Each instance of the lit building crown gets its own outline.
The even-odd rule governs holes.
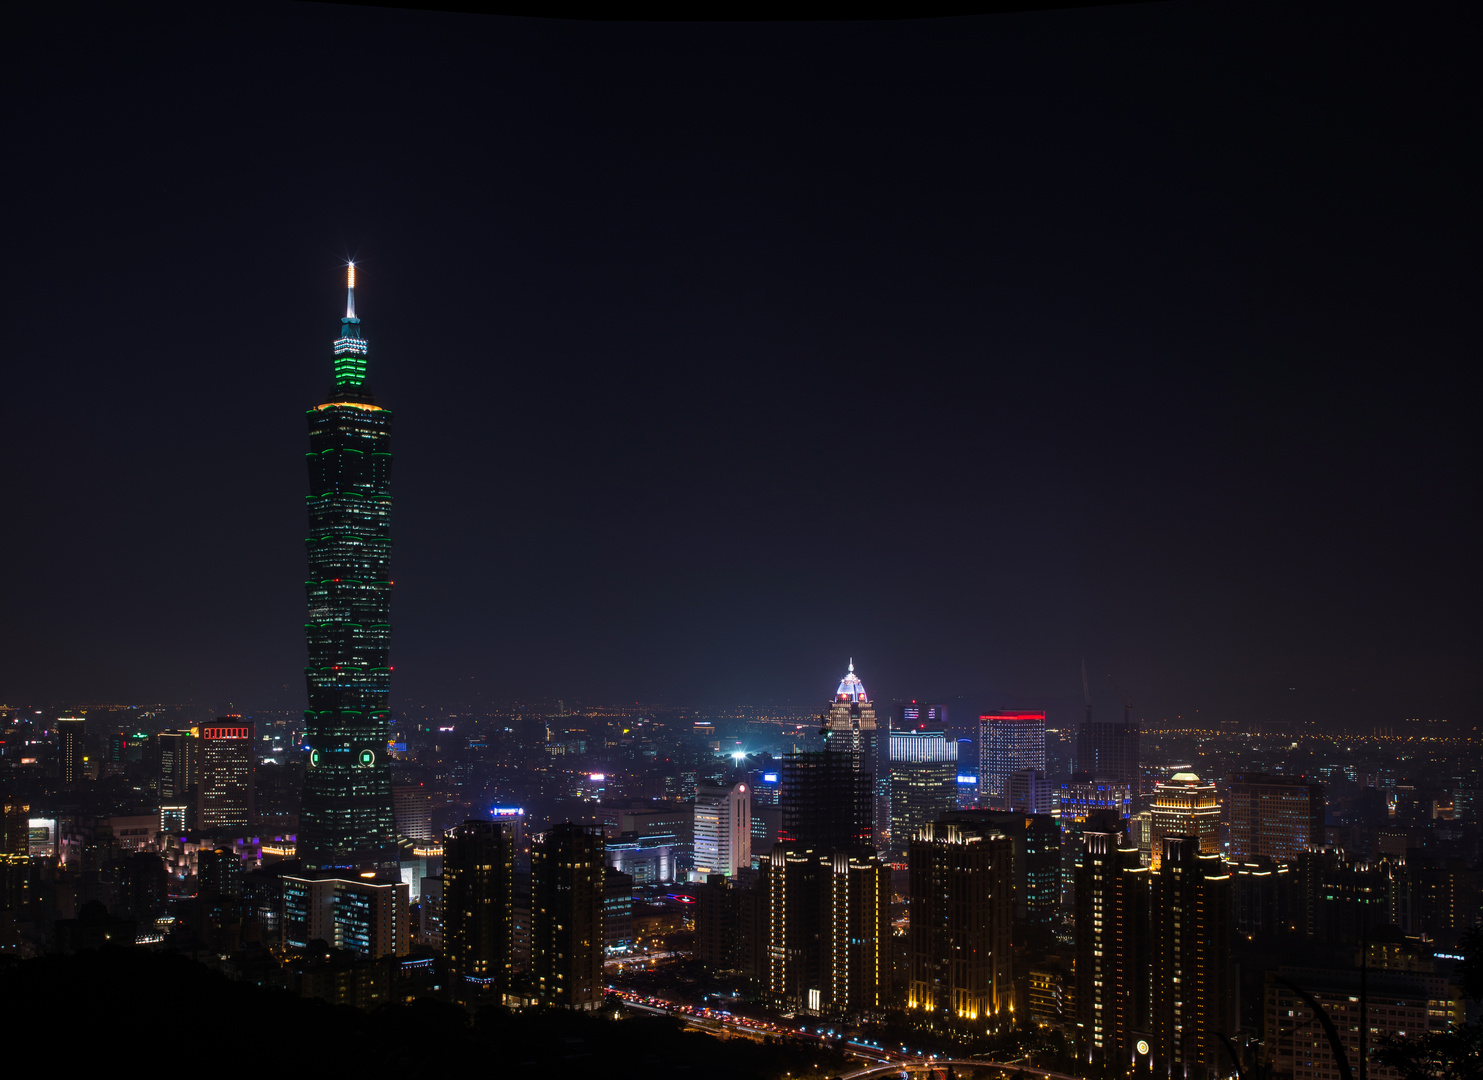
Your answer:
[[[845,702],[867,702],[868,698],[863,684],[854,671],[853,662],[851,658],[846,676],[841,681],[836,692],[836,701]]]

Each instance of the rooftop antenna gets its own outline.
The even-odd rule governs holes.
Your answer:
[[[1124,705],[1124,724],[1129,723],[1131,710],[1133,704],[1129,696],[1125,694],[1117,683],[1113,675],[1110,672],[1107,676],[1118,696],[1123,699]]]

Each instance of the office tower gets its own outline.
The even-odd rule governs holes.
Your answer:
[[[985,800],[995,800],[998,806],[1007,794],[1007,779],[1011,773],[1025,769],[1044,771],[1046,766],[1045,753],[1045,712],[1001,712],[982,715],[980,719],[980,797]]]
[[[444,953],[456,998],[476,988],[491,987],[500,992],[507,987],[512,964],[513,928],[513,835],[509,826],[498,822],[470,819],[450,830],[443,842],[441,930]]]
[[[183,805],[192,799],[199,779],[199,747],[197,735],[192,730],[172,730],[162,732],[157,736],[159,748],[159,797],[162,804]]]
[[[874,704],[869,700],[862,682],[855,673],[851,659],[846,675],[839,684],[830,706],[823,734],[825,753],[845,757],[856,774],[859,787],[853,797],[861,803],[854,812],[861,817],[856,824],[857,846],[874,851],[881,835],[889,826],[888,794],[884,797],[877,782],[884,765],[880,735],[877,724]]]
[[[63,787],[72,787],[86,777],[88,764],[85,746],[85,718],[80,717],[58,718],[56,723],[59,749],[60,777]]]
[[[1153,870],[1160,869],[1163,850],[1163,838],[1171,836],[1198,838],[1202,853],[1219,855],[1219,839],[1218,834],[1220,809],[1214,783],[1203,781],[1193,772],[1180,772],[1156,785],[1151,806],[1150,844]]]
[[[1230,1061],[1218,1035],[1230,1035],[1238,1029],[1231,951],[1230,881],[1219,853],[1202,851],[1199,837],[1164,835],[1158,873],[1154,874],[1151,929],[1152,979],[1151,1026],[1153,1055],[1167,1064],[1170,1073],[1214,1075]]]
[[[1008,809],[1031,815],[1050,815],[1059,809],[1060,784],[1053,785],[1043,771],[1026,769],[1011,773],[1006,782],[1006,794]]]
[[[376,404],[365,383],[367,346],[354,305],[354,265],[349,268],[347,309],[334,350],[334,384],[324,403],[308,410],[308,578],[305,583],[308,607],[305,736],[308,751],[298,838],[299,854],[306,871],[340,869],[391,870],[397,863],[388,754],[389,717],[390,491],[390,411]]]
[[[890,869],[875,856],[861,851],[826,853],[780,843],[764,860],[767,903],[766,986],[768,998],[777,1006],[818,1015],[840,1015],[881,1008],[890,983]]]
[[[1084,721],[1078,725],[1076,740],[1076,771],[1086,773],[1096,780],[1118,780],[1127,781],[1136,786],[1139,775],[1139,726],[1125,715],[1123,721],[1117,723]]]
[[[1013,844],[1010,838],[991,825],[969,821],[944,821],[925,825],[909,845],[909,962],[908,1009],[928,1014],[951,1028],[978,1033],[990,1032],[1014,1022],[1014,995],[1011,947],[1014,900]]]
[[[536,993],[543,1004],[581,1010],[600,1008],[604,990],[602,972],[603,956],[604,846],[602,836],[569,822],[550,828],[532,850],[532,914],[531,951]]]
[[[431,844],[435,839],[432,822],[432,803],[431,794],[424,784],[397,785],[393,786],[393,803],[395,826],[398,834],[418,845]]]
[[[694,848],[695,868],[691,875],[693,881],[705,881],[712,874],[720,873],[730,878],[740,869],[751,867],[751,826],[749,785],[744,783],[721,785],[701,785],[697,787],[694,806]]]
[[[1233,775],[1229,788],[1229,858],[1239,861],[1264,856],[1283,862],[1290,861],[1307,848],[1324,846],[1325,790],[1321,784],[1257,773]]]
[[[206,832],[249,828],[253,821],[255,748],[252,739],[254,724],[237,715],[221,716],[211,725],[200,728],[200,780],[197,787],[196,828]]]
[[[634,937],[632,913],[633,876],[609,868],[604,874],[603,920],[604,952],[606,956],[622,956],[634,951]]]
[[[283,882],[283,940],[288,947],[303,949],[316,939],[336,948],[353,951],[368,959],[405,956],[409,952],[411,939],[409,889],[402,881],[385,878],[285,875]]]
[[[1053,921],[1059,912],[1062,893],[1062,831],[1059,823],[1054,816],[1035,814],[1026,817],[1024,908],[1026,918],[1033,922],[1045,923]]]
[[[1087,818],[1080,833],[1081,856],[1076,869],[1075,905],[1076,1015],[1084,1050],[1090,1061],[1108,1063],[1129,1061],[1136,1035],[1148,1031],[1151,990],[1147,965],[1151,909],[1150,874],[1138,861],[1136,850],[1123,845],[1122,820],[1115,812],[1102,811]]]
[[[918,829],[957,807],[957,742],[948,740],[943,732],[917,729],[906,731],[892,730],[889,737],[890,809],[890,852],[892,862],[905,864],[910,841]]]
[[[1122,819],[1130,818],[1134,790],[1132,785],[1124,781],[1096,781],[1081,772],[1059,784],[1058,810],[1062,822],[1084,822],[1092,815],[1112,810]]]

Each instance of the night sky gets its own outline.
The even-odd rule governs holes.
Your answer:
[[[717,704],[825,701],[852,655],[871,694],[1079,712],[1084,655],[1100,716],[1117,715],[1110,672],[1141,716],[1386,723],[1415,715],[1475,723],[1479,709],[1478,141],[1477,18],[1466,5],[1312,6],[1240,0],[873,23],[626,25],[297,4],[7,5],[3,38],[5,483],[0,700],[303,705],[305,409],[326,398],[347,258],[356,258],[376,399],[395,410],[394,705],[546,699]]]

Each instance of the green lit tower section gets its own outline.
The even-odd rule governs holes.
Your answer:
[[[308,410],[308,572],[306,766],[297,850],[306,871],[391,869],[397,860],[388,753],[390,668],[389,664],[391,411],[377,405],[365,383],[368,346],[355,313],[355,267],[348,268],[347,312],[334,347],[334,383],[325,403]]]

